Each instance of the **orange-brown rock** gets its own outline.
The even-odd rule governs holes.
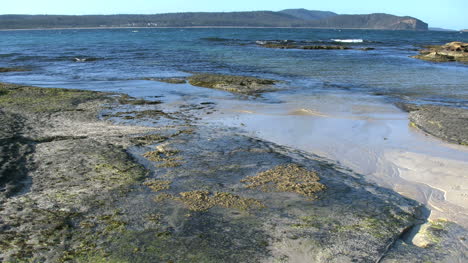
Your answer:
[[[420,54],[412,57],[424,60],[436,62],[450,62],[454,61],[463,62],[468,62],[468,43],[458,42],[452,42],[444,45],[438,46],[431,46],[425,49],[420,51]]]

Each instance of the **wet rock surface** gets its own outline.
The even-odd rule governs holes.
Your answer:
[[[421,226],[421,228],[413,240],[414,246],[408,246],[401,240],[395,243],[393,249],[390,250],[381,261],[385,263],[410,262],[465,262],[468,258],[466,244],[468,237],[466,230],[458,225],[448,221],[442,220],[435,221],[430,221]]]
[[[438,46],[431,46],[425,49],[420,51],[420,54],[412,57],[428,61],[437,62],[451,62],[455,61],[462,62],[468,62],[468,43],[458,42],[451,42],[444,45]]]
[[[275,90],[274,84],[278,82],[273,80],[242,76],[225,75],[217,74],[196,74],[188,78],[188,82],[192,85],[197,86],[222,90],[241,94],[252,95],[264,92],[269,91]]]
[[[423,221],[420,205],[391,191],[376,186],[351,171],[320,157],[245,136],[232,129],[197,125],[195,113],[206,110],[197,105],[184,105],[179,112],[166,113],[163,104],[121,104],[122,96],[75,90],[45,89],[2,84],[0,88],[0,117],[9,123],[0,127],[1,181],[2,192],[0,203],[0,260],[6,262],[30,261],[37,262],[319,262],[372,262],[397,260],[406,252],[408,262],[416,262],[425,255],[434,261],[467,254],[460,247],[460,239],[448,242],[452,229],[460,230],[458,225],[450,223],[438,243],[448,252],[436,253],[432,245],[420,248],[399,239],[405,232]],[[7,171],[22,171],[17,178]],[[137,112],[158,112],[154,116]],[[417,257],[410,257],[410,251],[417,251]],[[18,149],[15,154],[9,154],[12,147]],[[140,126],[152,120],[152,126]],[[101,116],[108,121],[98,120],[95,116]]]
[[[463,108],[459,108],[435,105],[398,104],[398,106],[409,113],[409,118],[412,126],[420,129],[427,133],[444,140],[450,142],[463,145],[468,145],[468,110]]]
[[[162,82],[173,84],[184,84],[188,81],[184,78],[144,78],[144,80],[146,80]]]

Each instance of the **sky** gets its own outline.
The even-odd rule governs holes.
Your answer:
[[[341,14],[353,14],[386,13],[402,16],[406,15],[415,17],[424,21],[431,27],[438,27],[450,29],[468,29],[468,0],[330,0],[326,1],[302,0],[277,1],[271,0],[237,0],[233,1],[205,0],[192,1],[186,0],[69,0],[17,0],[9,1],[3,0],[0,9],[0,14],[59,14],[72,15],[95,14],[148,14],[182,12],[218,12],[267,10],[276,11],[291,8],[303,8],[313,10],[331,11]]]

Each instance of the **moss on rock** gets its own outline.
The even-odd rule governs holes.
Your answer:
[[[271,90],[273,90],[273,86],[277,81],[266,79],[262,79],[253,77],[237,76],[230,75],[210,74],[199,74],[191,76],[187,79],[191,85],[203,87],[223,90],[236,93],[247,94],[253,94]]]
[[[163,180],[151,180],[143,183],[143,185],[145,185],[149,187],[152,191],[157,192],[164,190],[166,190],[170,188],[171,181]]]
[[[22,111],[37,112],[54,112],[76,110],[79,104],[94,100],[102,100],[106,99],[106,94],[98,92],[78,90],[67,89],[41,88],[8,84],[0,83],[0,107],[4,107],[21,109]]]
[[[318,182],[320,179],[315,172],[306,169],[295,164],[288,164],[286,165],[279,165],[272,169],[260,173],[255,176],[251,176],[244,179],[240,182],[248,183],[247,188],[258,188],[264,191],[269,191],[273,190],[283,192],[292,192],[309,197],[314,198],[316,197],[316,193],[326,189],[325,185]]]
[[[170,199],[181,202],[191,211],[206,211],[216,206],[226,208],[231,208],[243,211],[245,211],[256,208],[264,208],[265,206],[263,203],[255,199],[242,197],[231,193],[223,192],[215,192],[213,195],[211,192],[202,190],[197,190],[195,191],[183,192],[178,195],[180,196],[174,196],[166,194],[158,196],[154,199],[157,201],[162,201],[168,199]]]

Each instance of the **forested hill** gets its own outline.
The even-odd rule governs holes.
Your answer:
[[[332,12],[320,11],[313,11],[302,9],[289,9],[278,12],[266,11],[244,12],[212,12],[174,13],[147,15],[92,15],[76,16],[54,15],[0,15],[0,29],[25,29],[50,28],[115,27],[303,27],[326,28],[355,28],[401,30],[427,30],[427,24],[415,18],[409,17],[401,17],[385,14],[357,15],[339,15]]]

